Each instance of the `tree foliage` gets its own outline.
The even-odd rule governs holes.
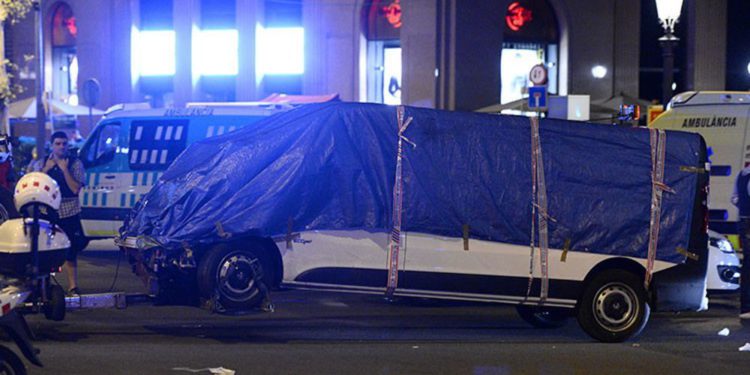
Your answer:
[[[3,56],[0,56],[0,91],[0,101],[6,104],[13,99],[22,90],[22,86],[15,84],[11,84],[11,80],[18,69],[16,65],[11,62]],[[5,22],[9,22],[14,23],[21,19],[32,9],[34,0],[0,0],[0,25]],[[0,43],[4,43],[4,34],[0,33],[3,37]]]
[[[13,23],[20,19],[24,17],[33,6],[33,0],[0,0],[0,22],[3,22],[9,19]]]

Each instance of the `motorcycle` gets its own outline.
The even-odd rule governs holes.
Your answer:
[[[24,317],[27,313],[43,313],[47,319],[59,321],[64,319],[66,309],[64,292],[61,286],[50,283],[52,273],[56,272],[65,260],[65,252],[71,245],[67,236],[55,223],[61,199],[60,191],[55,180],[43,173],[34,172],[26,175],[17,183],[14,196],[15,205],[22,217],[5,221],[0,226],[0,326],[16,344],[26,359],[34,365],[42,366],[37,350],[30,341],[33,335]],[[0,375],[11,375],[26,374],[26,368],[21,358],[8,347],[0,345]]]

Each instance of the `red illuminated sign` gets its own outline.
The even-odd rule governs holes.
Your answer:
[[[77,30],[76,21],[75,17],[71,17],[69,18],[64,20],[65,26],[67,28],[69,33],[75,37],[77,36]]]
[[[514,31],[518,31],[528,22],[532,20],[532,11],[525,8],[521,6],[519,2],[514,2],[509,5],[507,10],[505,18],[506,24],[510,29]]]
[[[391,25],[395,28],[399,28],[402,26],[401,13],[401,9],[400,0],[395,0],[390,4],[381,8],[382,13],[384,14],[390,25]]]

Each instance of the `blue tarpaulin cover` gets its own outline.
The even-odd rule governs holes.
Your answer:
[[[281,237],[291,231],[362,229],[372,231],[389,231],[392,223],[393,192],[398,142],[396,106],[341,102],[308,105],[273,116],[234,132],[196,142],[183,152],[136,207],[120,231],[122,237],[147,235],[168,248],[181,248],[183,244],[207,244],[221,240],[216,223],[227,233]],[[462,238],[464,225],[468,225],[470,238],[524,245],[530,244],[532,195],[530,118],[524,117],[456,112],[406,107],[404,116],[414,118],[404,134],[416,147],[404,143],[403,182],[404,186],[402,230]],[[649,130],[542,118],[540,130],[548,203],[550,248],[561,249],[568,238],[571,250],[642,257],[647,255],[652,190]],[[704,147],[699,135],[667,131],[665,182],[675,193],[664,192],[657,259],[679,263],[686,257],[676,252],[677,247],[688,248],[698,174],[682,170],[681,166],[702,167]]]

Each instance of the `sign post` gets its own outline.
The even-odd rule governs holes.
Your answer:
[[[101,91],[99,82],[94,78],[90,78],[83,83],[82,88],[82,95],[85,102],[89,109],[89,125],[93,130],[93,121],[92,110],[95,105],[97,105],[100,98]]]
[[[540,117],[540,112],[546,110],[547,104],[547,88],[546,86],[548,77],[548,73],[544,64],[537,64],[531,68],[529,75],[529,79],[533,84],[535,86],[529,87],[528,107],[537,111],[537,117]]]

